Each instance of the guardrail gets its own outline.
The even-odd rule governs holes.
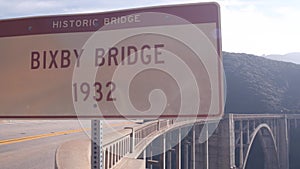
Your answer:
[[[109,141],[107,143],[106,140],[105,140],[103,148],[103,158],[104,168],[111,168],[122,158],[127,154],[130,153],[131,139],[131,133],[133,132],[126,130],[122,130],[121,133],[118,133],[118,137],[117,138],[114,134],[113,136],[115,137],[110,137]]]
[[[152,120],[144,123],[133,127],[126,127],[111,135],[105,135],[103,142],[103,168],[108,169],[115,168],[117,164],[119,164],[122,159],[135,151],[135,148],[137,148],[143,144],[143,141],[152,136],[153,136],[174,124],[174,120]],[[76,140],[65,143],[59,147],[56,151],[55,165],[55,169],[75,169],[90,168],[87,166],[91,166],[90,153],[91,155],[91,140]],[[79,143],[81,148],[75,148]],[[84,157],[81,156],[84,155]]]
[[[150,121],[138,126],[134,127],[125,127],[123,131],[119,131],[123,133],[120,133],[109,138],[109,140],[104,140],[103,151],[103,167],[104,169],[108,169],[112,168],[124,157],[128,154],[134,152],[136,146],[137,147],[141,143],[143,139],[147,138],[150,135],[173,124],[173,120],[157,120],[153,121]]]
[[[115,134],[110,139],[110,141],[105,140],[108,138],[104,138],[103,153],[103,169],[109,169],[114,168],[125,156],[131,158],[136,158],[137,156],[146,145],[158,135],[173,129],[180,127],[193,125],[196,123],[202,123],[206,121],[202,119],[189,120],[185,119],[175,121],[171,119],[168,120],[158,120],[150,121],[140,125],[133,127],[126,127],[121,131],[124,133]],[[212,123],[219,119],[212,119],[211,122]]]

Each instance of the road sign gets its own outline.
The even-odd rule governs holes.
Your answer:
[[[2,20],[0,24],[0,49],[1,53],[0,72],[1,83],[0,92],[0,118],[152,118],[203,117],[222,117],[224,104],[221,49],[220,16],[218,3],[199,3],[193,4],[162,6],[100,13],[51,16]]]

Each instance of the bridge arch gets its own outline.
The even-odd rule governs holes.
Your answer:
[[[263,149],[264,155],[266,161],[264,165],[265,165],[264,169],[279,169],[279,162],[276,143],[273,133],[271,129],[267,124],[263,123],[256,127],[255,129],[251,135],[251,139],[249,145],[248,145],[242,169],[246,169],[247,164],[249,156],[250,153],[253,146],[253,143],[256,138],[258,138],[261,145]]]

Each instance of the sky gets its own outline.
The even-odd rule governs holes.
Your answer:
[[[221,8],[222,45],[223,51],[253,54],[258,55],[281,54],[281,55],[294,52],[300,52],[300,46],[298,41],[300,38],[300,0],[215,0],[220,4]],[[162,0],[158,1],[144,0],[112,0],[108,1],[100,0],[40,0],[0,0],[0,19],[14,18],[32,16],[81,13],[99,12],[140,7],[144,7],[161,5],[178,4],[201,2],[208,2],[201,0]]]

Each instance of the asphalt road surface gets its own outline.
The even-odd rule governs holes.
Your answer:
[[[58,146],[65,142],[72,140],[89,138],[90,132],[90,121],[87,120],[78,122],[77,120],[57,120],[55,121],[16,121],[4,124],[0,124],[0,169],[54,169],[55,157],[55,152]],[[108,134],[112,134],[127,126],[137,125],[131,121],[118,121],[109,121],[103,125],[104,129],[104,135]]]

